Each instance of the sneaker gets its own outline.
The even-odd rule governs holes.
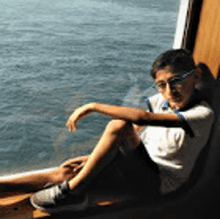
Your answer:
[[[51,213],[59,212],[64,211],[80,211],[85,209],[88,203],[88,199],[85,195],[81,195],[77,196],[72,194],[67,181],[64,181],[64,182],[60,184],[40,191],[35,193],[30,197],[30,201],[33,207],[37,209]]]

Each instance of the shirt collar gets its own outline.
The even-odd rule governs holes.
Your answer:
[[[177,112],[181,111],[183,109],[184,111],[184,108],[181,108],[172,110],[168,101],[166,100],[165,100],[162,106],[162,110],[170,110],[176,113]]]
[[[175,111],[184,111],[192,107],[197,104],[202,100],[200,96],[198,95],[197,90],[195,90],[194,97],[190,102],[190,103],[183,107],[178,109],[173,110]],[[168,101],[166,100],[165,100],[162,106],[162,110],[166,110],[170,109],[170,105]]]
[[[192,107],[200,102],[202,100],[199,98],[195,98],[193,102],[192,100],[188,105],[178,109],[174,109],[173,111],[184,111]],[[162,106],[162,110],[166,110],[171,109],[170,106],[169,102],[166,100],[165,100]]]
[[[172,110],[168,101],[166,100],[165,100],[162,106],[162,110]],[[186,107],[182,107],[182,108],[175,109],[172,111],[176,112],[183,111],[187,109]]]
[[[170,105],[168,101],[166,100],[165,100],[162,106],[163,111],[164,110],[168,110],[166,109],[170,108]]]

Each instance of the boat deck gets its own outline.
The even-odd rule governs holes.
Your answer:
[[[189,194],[170,200],[164,200],[154,203],[147,203],[142,199],[137,198],[139,197],[124,196],[120,203],[115,199],[113,194],[105,199],[100,195],[100,199],[97,200],[98,194],[90,194],[90,203],[89,208],[81,212],[64,212],[53,215],[35,209],[30,205],[29,200],[31,193],[21,194],[4,193],[4,197],[0,199],[0,217],[6,219],[57,219],[62,217],[66,219],[71,218],[77,218],[81,219],[85,218],[90,219],[108,219],[112,218],[116,219],[123,218],[131,219],[136,218],[140,219],[151,218],[157,218],[182,219],[180,218],[199,219],[208,218],[211,213],[217,213],[220,202],[219,196],[220,194],[220,190],[218,189],[220,181],[220,177],[218,177],[206,187],[200,190],[189,192]],[[91,197],[96,197],[96,202],[95,200]]]

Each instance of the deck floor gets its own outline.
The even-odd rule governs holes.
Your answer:
[[[71,212],[61,213],[53,215],[36,210],[30,205],[29,200],[30,193],[24,194],[11,194],[7,197],[0,198],[0,218],[9,219],[30,219],[34,218],[45,219],[57,219],[62,217],[66,219],[71,218],[86,219],[108,219],[112,218],[117,219],[123,218],[130,219],[147,219],[145,218],[153,219],[157,218],[182,219],[188,218],[189,219],[205,219],[210,217],[210,214],[214,213],[219,214],[218,207],[220,203],[220,190],[218,189],[220,181],[220,177],[218,177],[217,180],[204,189],[196,193],[190,194],[182,198],[158,203],[152,204],[142,202],[138,202],[137,200],[133,202],[124,200],[123,204],[119,205],[115,204],[111,205],[107,205],[90,208],[82,212]]]

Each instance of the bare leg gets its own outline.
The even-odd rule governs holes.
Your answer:
[[[72,170],[79,165],[75,162],[71,162],[76,160],[74,159],[65,162],[61,165],[60,166],[50,170],[50,171],[32,173],[24,175],[18,175],[14,177],[0,178],[0,192],[9,192],[7,191],[13,192],[17,191],[18,192],[26,192],[41,189],[49,182],[55,184],[56,184],[60,183],[66,180],[68,181],[69,180],[76,176],[79,173]]]
[[[121,120],[112,120],[107,126],[100,140],[95,148],[91,154],[87,162],[84,167],[77,176],[69,181],[69,185],[70,189],[73,189],[76,193],[81,191],[105,166],[114,158],[119,148],[119,145],[123,145],[128,150],[134,150],[138,146],[140,142],[140,138],[139,138],[136,130],[132,124],[128,122]]]

